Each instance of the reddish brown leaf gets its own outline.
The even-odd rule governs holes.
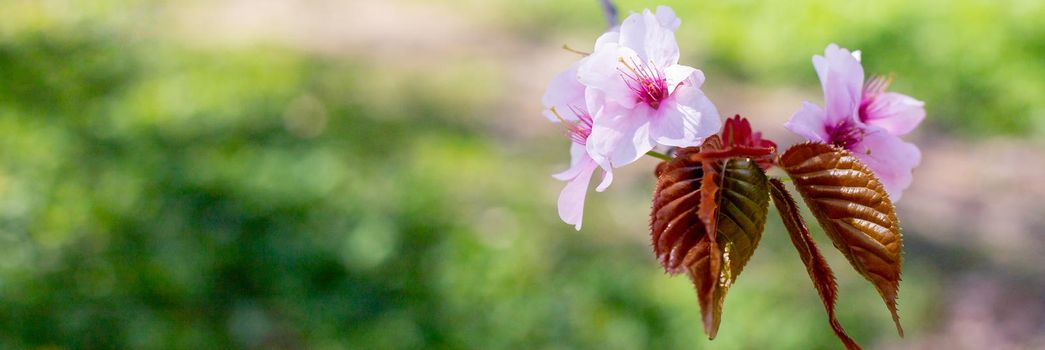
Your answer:
[[[903,333],[896,307],[896,301],[902,265],[902,237],[893,205],[882,185],[871,170],[847,150],[820,143],[804,143],[792,147],[780,157],[780,164],[794,181],[796,187],[832,242],[850,262],[855,269],[876,287],[890,312],[901,337]]]
[[[745,158],[715,159],[702,158],[697,148],[686,148],[678,151],[676,158],[658,167],[659,178],[654,196],[651,220],[651,236],[654,252],[666,271],[673,274],[686,270],[696,289],[706,333],[712,338],[716,335],[721,316],[722,303],[728,290],[752,255],[761,236],[768,207],[768,185],[765,175],[755,162]],[[710,140],[709,148],[716,146],[716,140]]]
[[[720,187],[720,183],[723,179],[719,170],[721,168],[719,160],[701,157],[702,166],[705,171],[702,180],[700,199],[700,204],[698,208],[698,216],[704,224],[706,232],[709,236],[709,248],[712,253],[720,252],[717,246],[717,227],[719,207],[718,203]],[[716,136],[711,136],[701,147],[701,155],[711,152],[716,152],[721,150],[722,146],[720,139]],[[712,254],[712,266],[716,267],[721,264],[716,257],[720,254]],[[713,276],[717,275],[717,271],[712,271]]]
[[[703,224],[707,237],[704,241],[707,245],[706,249],[694,250],[689,253],[694,257],[688,260],[686,268],[690,278],[698,292],[698,300],[702,313],[702,321],[707,335],[712,339],[717,335],[718,322],[718,316],[721,310],[720,303],[716,301],[719,286],[717,282],[722,271],[722,252],[718,242],[718,224],[721,174],[719,170],[718,161],[702,159],[702,166],[704,170],[704,175],[700,192],[700,203],[697,209],[698,216]]]
[[[781,181],[775,178],[769,180],[771,196],[794,245],[822,301],[827,312],[831,328],[849,350],[860,349],[859,345],[851,338],[850,338],[836,318],[835,305],[837,298],[837,285],[831,269],[819,251],[808,230],[800,214],[799,209],[794,200]]]
[[[689,156],[700,152],[698,148],[684,148],[677,150],[676,158],[671,161],[661,163],[658,167],[658,181],[653,200],[651,223],[651,242],[658,260],[668,273],[675,274],[683,271],[683,261],[686,256],[705,235],[705,231],[695,209],[699,204],[701,183],[703,176],[703,168],[700,161],[691,161]]]

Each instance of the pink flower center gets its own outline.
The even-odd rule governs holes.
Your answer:
[[[840,147],[851,150],[853,146],[863,140],[864,136],[864,131],[860,128],[852,121],[846,120],[834,126],[828,126],[826,131],[827,131],[829,138],[829,142]]]
[[[565,127],[567,137],[573,142],[580,145],[586,145],[586,141],[592,132],[593,120],[590,114],[584,110],[570,105],[571,110],[578,119],[578,121],[574,122],[567,121],[559,115],[555,108],[551,108],[551,112],[556,116]]]
[[[621,74],[629,89],[635,94],[637,102],[644,103],[654,109],[658,109],[662,101],[669,96],[668,86],[665,78],[662,73],[658,69],[639,63],[633,60],[630,65],[621,58],[620,61],[629,70],[626,72],[621,69]]]

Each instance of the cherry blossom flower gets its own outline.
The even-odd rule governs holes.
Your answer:
[[[581,229],[584,203],[591,178],[595,169],[600,165],[588,154],[586,143],[591,133],[593,120],[590,114],[574,107],[570,113],[578,118],[577,122],[571,122],[564,119],[560,121],[567,127],[567,135],[572,142],[570,150],[571,158],[571,167],[565,171],[552,175],[557,179],[568,182],[559,196],[558,205],[559,216],[565,223],[574,225],[577,230]],[[595,190],[601,192],[612,183],[612,168],[606,165],[602,166],[604,173],[602,181]],[[548,111],[558,116],[558,111],[553,107]]]
[[[606,157],[600,157],[598,162],[590,154],[595,154],[588,140],[592,132],[594,121],[606,108],[602,103],[598,103],[602,95],[599,91],[589,89],[579,81],[578,71],[580,67],[590,60],[590,56],[585,56],[552,79],[542,100],[545,107],[544,114],[549,120],[561,123],[566,126],[568,135],[572,142],[570,150],[571,156],[571,167],[565,171],[552,176],[568,183],[560,194],[559,203],[559,214],[563,221],[574,225],[579,230],[581,226],[584,203],[591,177],[595,169],[599,167],[603,168],[605,175],[596,190],[601,192],[612,183],[612,161]],[[660,6],[653,17],[657,25],[670,31],[675,30],[681,23],[670,8]],[[620,27],[613,27],[595,42],[594,52],[602,52],[607,45],[620,46]]]
[[[671,8],[659,7],[656,13],[646,10],[639,14],[633,14],[626,18],[617,31],[608,32],[598,39],[594,52],[578,65],[578,81],[586,87],[585,97],[588,110],[597,113],[587,147],[590,155],[601,163],[608,163],[618,167],[631,163],[658,144],[666,146],[688,147],[700,145],[706,137],[716,133],[722,125],[717,110],[700,89],[704,79],[703,73],[695,68],[678,64],[680,52],[673,33],[680,23]]]
[[[824,96],[824,109],[807,101],[784,126],[789,130],[810,140],[828,143],[850,150],[876,173],[893,201],[899,201],[903,192],[912,182],[912,169],[920,163],[921,153],[915,145],[902,141],[898,136],[909,133],[926,117],[922,102],[902,94],[886,92],[890,79],[875,77],[864,83],[864,72],[857,55],[832,43],[826,48],[824,56],[813,56],[813,63],[822,85]]]
[[[589,113],[586,101],[586,87],[579,82],[577,75],[578,67],[587,60],[587,56],[574,63],[551,80],[542,101],[544,108],[543,114],[550,120],[565,125],[567,137],[571,140],[570,152],[571,156],[571,165],[569,169],[552,176],[567,183],[559,196],[558,209],[560,217],[565,223],[574,225],[577,230],[581,229],[584,204],[591,177],[596,169],[601,166],[589,155],[587,141],[592,131],[593,115]],[[601,167],[604,169],[604,178],[596,189],[600,193],[612,183],[612,168],[607,161],[603,161]],[[596,48],[602,44],[597,41]]]

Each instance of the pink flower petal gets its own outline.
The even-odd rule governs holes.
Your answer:
[[[675,31],[681,25],[681,21],[676,15],[672,8],[665,6],[657,6],[655,16],[660,24],[664,27],[670,30]]]
[[[558,173],[552,174],[552,177],[558,180],[563,181],[567,181],[577,176],[581,168],[575,166],[571,166],[571,167],[563,171]]]
[[[918,126],[926,115],[923,102],[906,95],[890,92],[876,95],[870,104],[866,107],[862,116],[862,121],[867,124],[883,128],[892,135],[903,135],[908,133]]]
[[[585,98],[587,110],[594,119],[598,119],[602,114],[607,113],[607,109],[613,107],[617,107],[616,103],[608,103],[604,93],[596,89],[585,89]]]
[[[549,120],[559,122],[558,118],[551,112],[550,108],[555,108],[557,113],[565,119],[569,121],[575,121],[579,119],[573,112],[573,108],[583,108],[585,105],[585,86],[580,83],[577,76],[578,72],[578,68],[583,59],[571,65],[568,69],[556,75],[550,83],[542,99],[542,102],[545,108],[544,114]]]
[[[638,58],[637,54],[631,49],[612,43],[605,43],[601,48],[590,55],[578,68],[578,76],[580,83],[589,88],[602,92],[605,99],[612,101],[626,108],[630,108],[635,105],[636,99],[632,91],[626,83],[622,75],[628,69],[619,61],[623,59],[629,61]]]
[[[783,126],[790,131],[811,141],[816,141],[828,143],[829,136],[825,129],[826,120],[822,109],[818,106],[806,101],[800,110],[793,115]]]
[[[909,187],[913,180],[912,169],[920,163],[921,157],[920,151],[915,145],[908,143],[880,128],[869,127],[865,133],[863,140],[851,147],[851,151],[871,168],[881,181],[893,202],[897,202],[901,199],[903,190]]]
[[[637,105],[635,109],[627,111],[627,113],[605,113],[595,119],[592,132],[587,141],[588,153],[601,164],[607,162],[615,167],[620,167],[632,163],[654,147],[649,137],[649,125],[650,115],[653,111],[650,107],[643,105]]]
[[[695,68],[683,65],[673,65],[664,69],[664,77],[668,87],[669,93],[673,93],[680,83],[690,80],[687,84],[692,84],[698,89],[703,83],[705,78],[703,72]]]
[[[580,230],[582,221],[584,203],[590,180],[597,164],[588,157],[577,164],[577,175],[568,182],[561,192],[558,202],[558,209],[560,217],[565,223],[575,225],[576,230]]]
[[[570,152],[571,158],[570,168],[562,172],[551,175],[557,179],[562,181],[566,181],[575,177],[580,170],[580,165],[584,159],[590,159],[587,153],[586,146],[571,142]]]
[[[595,190],[598,192],[602,192],[611,185],[613,180],[613,176],[612,169],[608,167],[603,167],[604,175],[602,180]]]
[[[697,80],[703,78],[703,74],[693,74],[693,78],[680,85],[667,103],[662,104],[650,121],[650,136],[656,143],[669,146],[688,147],[700,145],[705,138],[718,132],[722,125],[721,119],[715,106],[698,87]]]
[[[678,63],[679,55],[679,49],[675,38],[673,29],[665,27],[652,12],[647,9],[640,14],[633,14],[626,18],[620,27],[620,45],[633,49],[638,55],[641,63],[646,64],[651,63],[658,67],[666,67]]]
[[[813,63],[821,82],[824,94],[824,109],[827,123],[836,124],[850,118],[855,118],[862,96],[864,72],[860,63],[848,50],[840,48],[835,44],[830,44],[825,50],[825,56],[814,56]]]
[[[620,35],[619,31],[619,27],[615,27],[617,30],[611,30],[599,36],[596,41],[593,51],[598,51],[602,49],[602,47],[608,44],[612,44],[619,45]]]

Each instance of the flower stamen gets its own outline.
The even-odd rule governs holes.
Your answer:
[[[886,77],[884,77],[879,75],[873,76],[865,83],[862,94],[860,105],[858,111],[858,116],[862,122],[866,122],[869,116],[868,109],[880,94],[884,93],[891,83],[893,79],[893,74],[891,73]]]
[[[661,72],[650,65],[640,64],[633,59],[630,65],[622,56],[618,61],[632,73],[630,75],[622,70],[621,74],[628,88],[636,95],[637,101],[645,103],[654,109],[658,109],[661,102],[668,97],[669,93],[667,83],[665,78]]]
[[[573,142],[580,145],[586,145],[586,142],[592,131],[593,121],[589,113],[573,106],[570,106],[571,111],[580,119],[576,122],[571,122],[564,119],[557,111],[554,106],[550,108],[551,113],[557,118],[566,129],[566,136]]]
[[[884,76],[878,75],[873,76],[866,82],[864,86],[863,93],[864,97],[868,97],[877,95],[884,92],[891,84],[895,75],[891,72],[888,76]]]
[[[591,53],[578,50],[570,47],[566,44],[565,43],[562,47],[563,50],[577,54],[583,56],[589,56]]]

